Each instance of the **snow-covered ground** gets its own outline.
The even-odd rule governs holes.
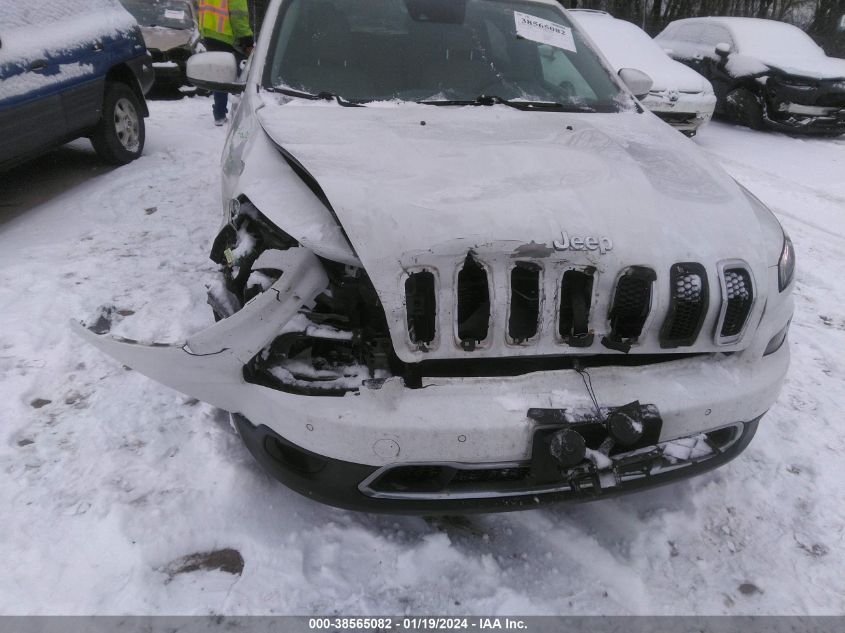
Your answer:
[[[59,195],[41,193],[56,187],[54,172],[40,179],[22,169],[1,177],[0,210],[0,473],[0,561],[0,613],[256,613],[679,614],[845,614],[845,275],[845,140],[797,139],[720,124],[705,129],[697,142],[775,210],[794,239],[799,257],[796,312],[790,340],[794,361],[786,387],[747,452],[727,467],[691,481],[621,499],[512,514],[432,519],[357,514],[325,507],[297,496],[262,473],[220,413],[125,369],[81,342],[68,328],[69,318],[90,318],[101,305],[111,304],[121,313],[114,331],[147,339],[174,341],[211,322],[203,288],[213,269],[206,252],[219,224],[218,158],[225,131],[212,126],[210,102],[201,98],[151,104],[146,155],[129,166],[80,178]],[[46,200],[25,212],[13,205],[21,199]]]

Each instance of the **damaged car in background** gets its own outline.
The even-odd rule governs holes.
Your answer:
[[[155,81],[158,86],[166,85],[176,89],[188,83],[185,72],[187,59],[197,51],[200,37],[192,0],[120,0],[123,5],[138,21],[147,48],[152,58],[152,64],[155,71]]]
[[[656,41],[671,51],[672,57],[698,71],[711,81],[718,99],[716,112],[754,129],[768,128],[787,132],[835,136],[845,133],[845,60],[828,56],[806,33],[793,25],[772,20],[731,17],[709,17],[679,20],[671,23],[657,36]]]
[[[233,55],[217,52],[194,56],[187,74],[197,86],[242,94],[222,158],[224,218],[210,253],[220,272],[208,295],[217,322],[180,343],[151,345],[75,327],[84,338],[115,359],[171,387],[230,412],[233,424],[256,459],[284,484],[318,501],[352,509],[415,513],[514,510],[550,502],[601,498],[691,476],[728,462],[748,445],[764,413],[776,400],[789,363],[787,333],[793,310],[794,253],[774,214],[634,98],[649,91],[650,79],[637,69],[611,70],[556,0],[390,0],[385,2],[273,0],[246,77],[241,78]]]
[[[652,78],[654,84],[648,94],[642,98],[643,105],[684,134],[691,137],[712,119],[717,101],[712,86],[703,76],[683,64],[674,60],[644,31],[630,22],[617,19],[602,11],[579,9],[570,12],[616,70],[633,67],[645,72]]]

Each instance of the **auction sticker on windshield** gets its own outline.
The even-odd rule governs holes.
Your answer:
[[[175,19],[180,20],[185,18],[185,10],[175,10],[165,9],[165,18],[171,19]]]
[[[577,52],[572,30],[565,26],[525,13],[514,11],[517,36],[533,41],[573,52]]]

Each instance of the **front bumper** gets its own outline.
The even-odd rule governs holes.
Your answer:
[[[672,91],[650,93],[643,101],[643,105],[660,118],[680,131],[692,135],[712,119],[717,100],[714,94],[708,93],[682,93]]]
[[[811,134],[836,135],[845,133],[845,81],[833,82],[819,82],[815,84],[799,85],[787,84],[775,78],[770,78],[766,84],[766,122],[772,128],[787,132],[801,132]]]
[[[792,112],[793,108],[789,107],[795,104],[784,104],[784,109],[779,116],[766,116],[766,124],[773,129],[784,132],[835,136],[845,133],[845,108],[838,110],[828,111],[822,114],[807,114],[805,108],[803,112]]]
[[[152,65],[155,75],[155,81],[159,83],[174,84],[180,85],[187,82],[186,73],[186,62],[191,53],[188,49],[179,48],[166,51],[151,49],[150,53],[152,57]]]
[[[475,509],[514,509],[540,495],[550,501],[629,491],[681,476],[679,470],[653,460],[635,465],[650,472],[640,479],[622,476],[622,484],[607,485],[617,471],[605,467],[608,453],[588,457],[601,472],[598,482],[571,490],[555,479],[533,480],[507,494],[495,489],[441,490],[436,499],[418,499],[397,499],[378,485],[385,482],[371,479],[379,470],[450,465],[451,470],[516,470],[536,461],[535,441],[543,423],[531,412],[539,410],[565,412],[569,420],[587,419],[594,413],[594,397],[602,406],[619,407],[637,401],[651,406],[660,418],[647,443],[636,450],[662,450],[676,442],[746,422],[735,443],[717,442],[716,449],[682,468],[686,475],[719,465],[740,451],[758,420],[776,399],[789,362],[788,345],[763,357],[763,349],[791,317],[792,301],[770,303],[748,349],[732,353],[710,353],[650,364],[622,363],[623,353],[618,364],[588,367],[591,389],[586,386],[584,370],[556,369],[511,376],[424,376],[411,387],[399,376],[362,383],[360,388],[343,396],[303,395],[251,382],[246,367],[306,305],[311,307],[328,282],[325,270],[307,248],[276,251],[270,268],[286,271],[276,283],[237,312],[177,345],[146,344],[97,334],[77,323],[76,330],[88,341],[117,360],[169,386],[234,414],[243,437],[257,457],[285,482],[322,500],[318,485],[340,486],[342,493],[325,493],[326,502],[342,505],[352,485],[353,499],[368,498],[362,507],[401,511],[429,511],[433,508]],[[272,437],[309,475],[292,471],[281,449],[281,465],[268,462],[265,437]],[[594,473],[581,474],[595,482]]]
[[[759,418],[729,426],[708,436],[692,437],[643,449],[628,457],[616,459],[612,466],[601,470],[590,464],[560,471],[557,478],[539,483],[531,477],[538,463],[537,455],[526,461],[513,464],[481,464],[467,465],[435,462],[397,468],[372,466],[327,458],[298,447],[264,425],[255,426],[242,416],[233,413],[232,421],[249,450],[265,470],[291,489],[315,501],[351,510],[403,514],[436,514],[516,511],[559,502],[581,502],[606,498],[667,484],[703,473],[723,465],[737,456],[747,447],[756,432]],[[401,468],[405,474],[390,478]],[[699,445],[705,448],[696,452]]]

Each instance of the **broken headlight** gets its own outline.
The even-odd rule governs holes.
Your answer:
[[[782,249],[778,264],[778,269],[779,291],[782,292],[789,286],[793,279],[795,270],[796,261],[793,243],[788,235],[784,231],[784,240]]]

